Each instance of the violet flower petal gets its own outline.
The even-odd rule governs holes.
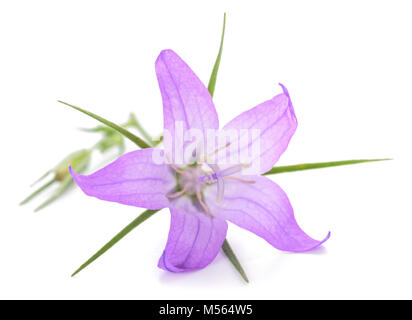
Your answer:
[[[264,239],[277,249],[285,251],[296,252],[302,252],[311,250],[319,246],[329,238],[330,233],[321,241],[316,240],[307,235],[299,226],[295,219],[293,209],[285,193],[277,184],[265,177],[259,176],[248,176],[247,180],[254,180],[255,184],[241,183],[229,180],[225,181],[225,194],[223,200],[220,204],[215,202],[216,196],[216,187],[212,186],[205,191],[205,199],[210,210],[216,217],[227,220],[241,227],[254,233]]]
[[[153,148],[138,150],[125,154],[104,168],[89,175],[79,175],[70,168],[70,172],[78,186],[88,195],[104,200],[155,210],[169,206],[169,201],[165,195],[174,186],[175,182],[174,174],[170,170],[169,166],[164,164],[158,165],[153,163],[152,156]]]
[[[175,272],[180,272],[194,270],[203,268],[212,262],[217,255],[224,241],[227,231],[227,223],[223,219],[210,217],[201,212],[200,209],[195,207],[190,198],[185,197],[177,200],[180,204],[173,203],[170,209],[171,215],[171,221],[168,239],[165,249],[158,263],[158,267],[165,270]]]
[[[282,84],[281,86],[284,92],[276,96],[270,100],[266,101],[251,109],[242,113],[225,125],[222,131],[237,130],[238,134],[238,141],[234,143],[226,150],[219,153],[218,158],[227,157],[232,153],[236,153],[241,156],[242,152],[249,150],[249,154],[253,149],[253,143],[260,143],[259,154],[247,162],[254,166],[253,161],[259,161],[258,168],[253,172],[257,174],[262,174],[273,168],[274,165],[282,154],[286,149],[297,127],[297,121],[292,103],[287,90]],[[245,133],[241,130],[245,129],[250,130],[260,130],[258,138],[243,139]],[[217,159],[217,163],[221,162]]]
[[[217,113],[210,95],[207,89],[197,76],[185,62],[172,50],[163,50],[159,55],[155,64],[156,73],[163,102],[164,124],[164,130],[171,134],[171,142],[165,137],[164,141],[165,149],[169,155],[173,149],[171,144],[174,140],[175,136],[175,127],[177,122],[182,123],[184,132],[190,129],[199,129],[205,138],[207,129],[218,129],[219,126]]]

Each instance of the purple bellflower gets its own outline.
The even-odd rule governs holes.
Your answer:
[[[303,252],[316,248],[329,238],[330,233],[321,241],[311,238],[297,225],[292,207],[284,191],[276,183],[261,175],[271,169],[285,150],[297,127],[295,112],[287,89],[281,84],[283,92],[236,117],[219,131],[218,117],[211,97],[207,89],[191,69],[177,54],[170,50],[163,50],[155,63],[157,77],[163,101],[164,127],[164,151],[152,148],[137,150],[126,154],[102,169],[90,175],[81,175],[70,170],[74,180],[87,195],[108,201],[155,210],[169,207],[171,215],[171,221],[167,244],[158,264],[160,268],[174,272],[179,272],[204,268],[213,261],[225,240],[229,221],[258,235],[280,251]],[[196,143],[177,142],[179,134],[187,137],[189,132],[195,132]],[[217,139],[208,133],[214,130],[221,136],[229,136],[229,142],[215,144]],[[190,155],[190,161],[178,158],[179,151]],[[168,161],[158,161],[162,155]],[[244,158],[238,154],[247,154]]]

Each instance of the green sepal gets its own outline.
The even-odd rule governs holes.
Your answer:
[[[51,186],[52,184],[56,182],[55,178],[42,186],[35,191],[22,201],[21,200],[20,205],[23,205],[27,203],[36,196]]]
[[[211,96],[213,97],[215,88],[218,71],[220,64],[222,54],[223,50],[223,45],[225,32],[226,18],[226,13],[224,13],[223,27],[221,37],[220,47],[218,53],[208,84],[208,90]]]
[[[115,130],[133,142],[138,146],[141,148],[150,148],[151,146],[146,142],[140,138],[129,131],[114,123],[93,113],[76,106],[70,104],[62,101],[58,100],[58,102],[64,104],[85,114],[106,125]]]
[[[249,283],[249,280],[245,272],[238,259],[233,250],[226,239],[225,239],[222,246],[222,249],[225,254],[235,268],[241,276],[245,282]]]
[[[53,170],[49,170],[46,172],[39,178],[30,185],[30,187],[32,187],[41,181],[49,175],[52,171]]]
[[[72,277],[74,276],[98,258],[108,250],[115,244],[123,238],[136,227],[160,210],[146,210],[135,219],[129,224],[125,227],[108,242],[99,250],[91,257],[76,270],[72,275]]]
[[[61,181],[59,186],[53,194],[44,202],[35,209],[34,212],[38,212],[40,210],[44,208],[56,200],[59,196],[63,194],[66,189],[73,183],[73,179],[70,175],[65,178],[65,179]]]
[[[285,166],[278,166],[273,168],[269,171],[263,174],[266,175],[276,174],[288,172],[307,170],[324,168],[338,166],[355,164],[380,161],[393,160],[388,158],[384,158],[382,159],[372,159],[352,160],[334,161],[330,162],[310,163],[300,164]]]

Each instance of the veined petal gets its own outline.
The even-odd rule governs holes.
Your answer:
[[[222,219],[209,217],[193,204],[190,198],[180,198],[170,207],[171,217],[171,221],[169,235],[165,249],[158,263],[158,267],[165,270],[175,272],[180,272],[199,269],[203,268],[212,262],[218,253],[226,236],[227,230],[227,223]]]
[[[166,196],[167,192],[172,189],[175,181],[174,175],[168,165],[164,164],[154,164],[152,157],[153,148],[147,148],[128,153],[120,157],[112,163],[100,170],[90,175],[81,175],[69,169],[76,183],[86,194],[103,200],[155,210],[163,208],[168,206],[169,202]]]
[[[282,84],[281,86],[284,92],[265,102],[241,114],[229,122],[222,130],[222,134],[228,138],[230,143],[227,147],[220,150],[217,157],[217,164],[227,163],[231,165],[238,163],[246,163],[250,165],[250,174],[262,174],[273,168],[274,165],[285,150],[297,127],[297,121],[292,103],[287,90]]]
[[[254,233],[264,239],[277,249],[285,251],[296,252],[301,252],[308,251],[317,247],[328,239],[330,234],[320,241],[314,239],[309,236],[300,228],[295,219],[293,209],[284,191],[275,183],[265,177],[259,176],[251,176],[246,179],[255,181],[254,184],[243,183],[236,181],[225,181],[225,192],[223,200],[220,204],[216,202],[216,186],[210,186],[205,192],[205,200],[211,212],[217,217],[228,220],[241,227]]]
[[[159,55],[156,61],[155,66],[158,81],[162,97],[163,103],[165,137],[164,138],[165,150],[169,155],[174,150],[172,146],[175,139],[175,134],[181,135],[180,129],[184,132],[190,129],[198,129],[205,139],[207,129],[219,129],[218,117],[211,97],[207,89],[197,76],[183,60],[172,50],[164,50]],[[169,140],[167,136],[168,132],[171,136]],[[181,129],[177,126],[181,125]]]

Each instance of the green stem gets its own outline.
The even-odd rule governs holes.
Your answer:
[[[83,264],[72,274],[72,278],[74,276],[93,262],[103,254],[135,228],[143,222],[160,210],[146,210],[124,228],[99,250]]]

